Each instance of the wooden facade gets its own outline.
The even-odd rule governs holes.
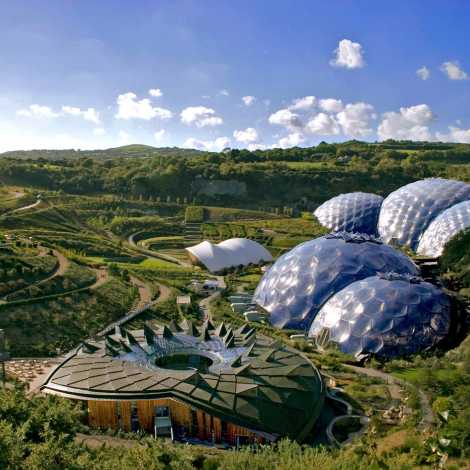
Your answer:
[[[259,435],[250,430],[222,420],[198,409],[194,409],[179,401],[168,398],[152,400],[122,401],[88,401],[88,420],[90,426],[105,429],[122,429],[128,432],[133,430],[133,417],[139,428],[153,434],[154,430],[155,407],[168,407],[170,411],[171,422],[177,437],[194,437],[204,441],[219,443],[224,442],[234,446],[238,444],[240,439],[247,443],[261,443],[265,440]]]

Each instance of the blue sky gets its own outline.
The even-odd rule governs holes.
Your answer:
[[[403,0],[398,2],[356,1],[205,0],[103,1],[80,0],[0,1],[0,151],[37,148],[104,148],[130,143],[142,143],[158,146],[182,146],[219,150],[225,146],[257,148],[300,146],[355,138],[374,141],[389,138],[470,142],[470,3],[462,1]]]

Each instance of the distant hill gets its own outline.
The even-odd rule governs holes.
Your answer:
[[[54,161],[68,159],[91,158],[103,160],[113,158],[136,158],[155,157],[159,156],[166,157],[192,157],[204,153],[198,150],[173,147],[163,147],[159,148],[151,146],[134,144],[113,148],[98,150],[77,150],[73,149],[55,150],[39,150],[17,151],[12,151],[0,153],[0,158],[29,159],[44,159]]]

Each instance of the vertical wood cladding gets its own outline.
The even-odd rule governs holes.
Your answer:
[[[153,434],[154,430],[155,407],[169,406],[172,424],[175,430],[184,429],[187,434],[208,441],[214,439],[216,443],[222,442],[222,437],[231,445],[236,445],[238,436],[246,437],[251,442],[257,442],[261,443],[263,439],[248,429],[226,422],[226,435],[222,436],[223,425],[221,419],[212,416],[200,410],[196,410],[196,419],[194,424],[190,407],[176,400],[166,398],[153,400],[136,400],[137,413],[140,427]],[[131,415],[132,401],[88,401],[88,415],[89,425],[93,427],[117,429],[121,428],[126,431],[131,431]],[[197,421],[197,430],[194,428]]]

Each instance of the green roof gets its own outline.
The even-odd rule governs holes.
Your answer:
[[[170,397],[225,420],[251,429],[275,435],[301,439],[309,432],[320,413],[323,405],[325,388],[319,373],[310,361],[295,350],[280,343],[275,343],[266,337],[258,335],[246,337],[246,328],[232,330],[229,325],[211,330],[205,329],[204,335],[191,326],[183,325],[182,331],[169,333],[167,328],[153,329],[153,335],[148,326],[143,330],[121,331],[96,341],[89,340],[68,356],[66,360],[54,370],[42,387],[43,391],[81,400],[140,400]],[[171,362],[164,367],[155,365],[157,360],[181,357],[198,359],[202,356],[207,359],[209,365],[203,368],[191,367],[182,368],[172,366]],[[232,331],[235,341],[226,341],[226,331]]]

